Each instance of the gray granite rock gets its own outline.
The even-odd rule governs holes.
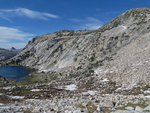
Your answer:
[[[97,106],[97,111],[103,111],[104,109],[104,107],[100,105]]]
[[[109,100],[105,100],[99,104],[101,104],[101,106],[106,107],[114,107],[115,106],[113,102],[114,101]]]
[[[135,111],[139,112],[143,112],[144,109],[138,106],[136,106]]]
[[[76,109],[78,110],[74,110],[73,113],[81,113],[81,109]]]
[[[150,111],[150,106],[149,104],[147,107],[146,106],[144,110]]]
[[[114,112],[111,113],[134,113],[134,111],[122,110],[117,110]]]
[[[126,110],[132,110],[130,111],[134,110],[134,108],[130,106],[125,107]]]

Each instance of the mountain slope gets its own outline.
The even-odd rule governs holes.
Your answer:
[[[7,64],[13,63],[22,65],[27,66],[31,66],[37,69],[42,72],[57,72],[65,74],[70,73],[74,74],[77,73],[91,73],[95,72],[98,78],[107,78],[112,80],[118,84],[127,87],[132,87],[137,84],[143,83],[146,84],[150,84],[148,75],[150,74],[149,67],[149,53],[150,47],[149,49],[150,37],[150,9],[146,8],[139,8],[137,9],[133,9],[126,12],[117,17],[110,22],[105,25],[97,30],[93,31],[79,31],[75,32],[71,31],[61,31],[50,34],[47,34],[43,36],[39,36],[32,39],[22,51],[16,56],[7,62]]]

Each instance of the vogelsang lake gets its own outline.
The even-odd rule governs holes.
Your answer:
[[[32,71],[31,69],[21,66],[0,66],[0,76],[2,76],[8,79],[19,81],[24,77],[30,74]]]

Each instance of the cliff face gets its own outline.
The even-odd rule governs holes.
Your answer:
[[[128,11],[117,17],[102,27],[94,31],[79,31],[75,32],[71,31],[61,31],[50,34],[46,34],[46,35],[33,38],[19,54],[6,63],[13,63],[20,64],[26,66],[31,66],[41,71],[47,72],[72,73],[83,73],[91,71],[99,77],[97,78],[106,78],[110,79],[123,86],[127,87],[127,86],[131,87],[137,84],[143,83],[146,84],[150,84],[150,77],[149,79],[150,71],[150,45],[149,47],[150,39],[150,9],[142,8],[138,9],[133,9]]]

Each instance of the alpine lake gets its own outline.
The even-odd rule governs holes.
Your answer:
[[[29,68],[21,66],[0,66],[0,76],[2,76],[8,79],[12,80],[21,81],[22,79],[23,78],[29,75],[33,70],[32,70]]]

